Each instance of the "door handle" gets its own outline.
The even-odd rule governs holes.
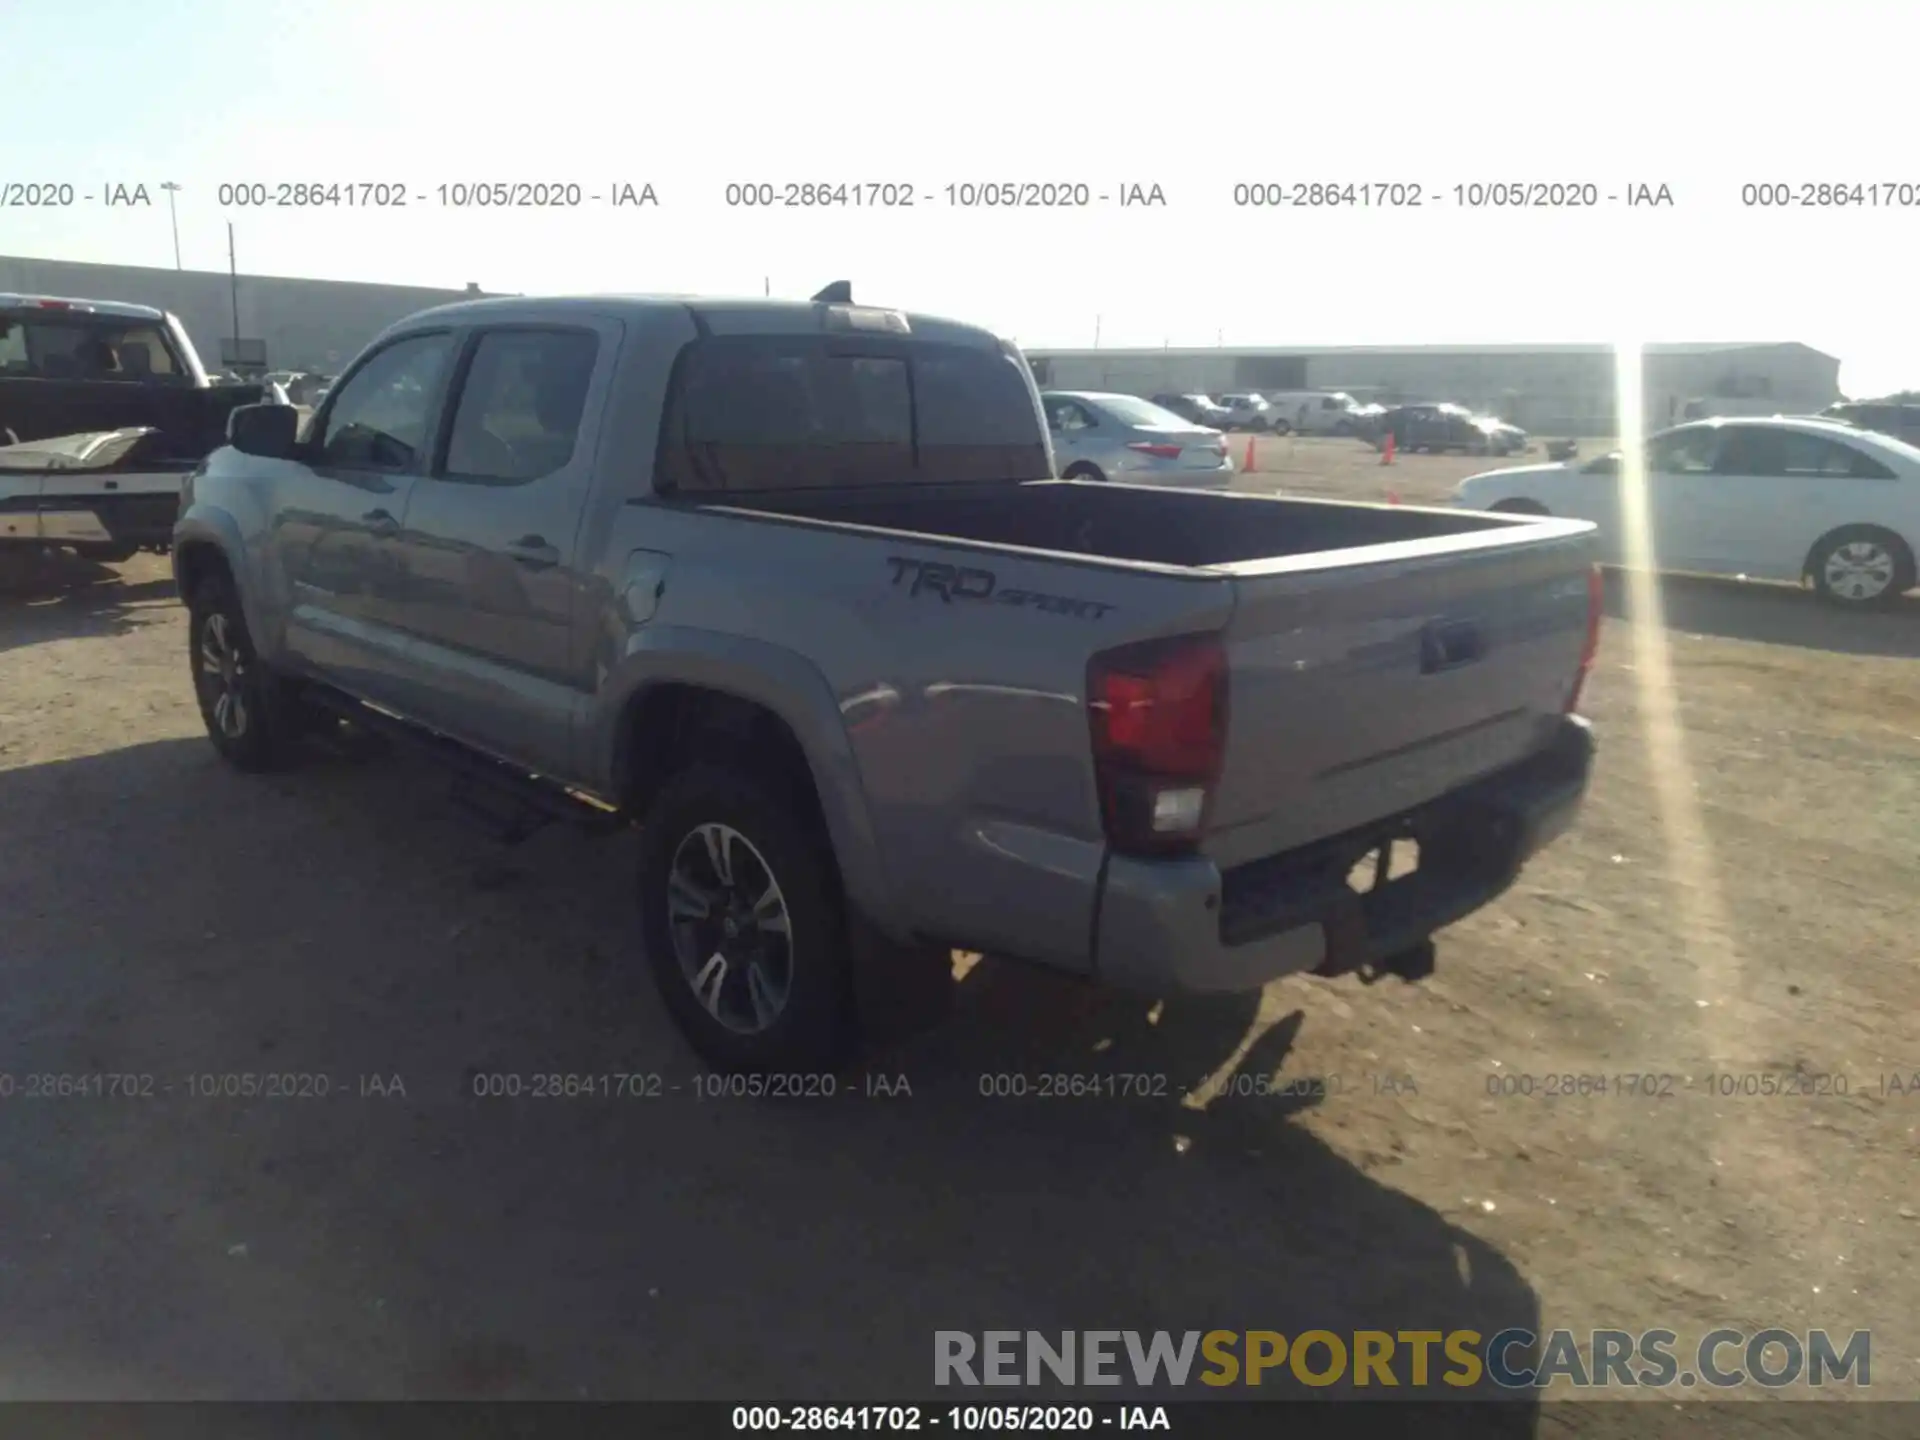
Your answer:
[[[532,568],[548,568],[558,564],[560,559],[559,550],[538,535],[528,535],[505,547],[505,553],[516,562]]]
[[[385,508],[377,508],[366,513],[361,517],[363,522],[376,536],[390,536],[398,532],[399,522]]]

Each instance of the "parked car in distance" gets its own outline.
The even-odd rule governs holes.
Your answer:
[[[1226,411],[1227,429],[1241,431],[1264,432],[1275,430],[1277,419],[1280,425],[1286,425],[1284,418],[1275,415],[1264,398],[1257,394],[1240,392],[1220,395],[1218,404]],[[1286,433],[1284,428],[1277,433]]]
[[[1470,508],[1587,519],[1599,526],[1602,558],[1606,563],[1806,583],[1835,604],[1859,607],[1887,604],[1916,584],[1915,555],[1920,543],[1920,450],[1897,439],[1830,420],[1773,417],[1695,421],[1659,432],[1645,443],[1647,552],[1624,532],[1623,467],[1619,451],[1590,460],[1507,468],[1468,478],[1453,491],[1453,503]]]
[[[1211,397],[1204,394],[1169,394],[1152,395],[1150,402],[1194,424],[1222,431],[1229,430],[1230,413]]]
[[[1911,444],[1920,445],[1920,403],[1871,402],[1843,402],[1828,407],[1820,413],[1823,418],[1835,419],[1862,429],[1888,435]]]
[[[1396,448],[1407,453],[1425,451],[1439,453],[1455,450],[1470,454],[1504,455],[1525,447],[1527,439],[1525,432],[1479,415],[1461,405],[1443,402],[1406,405],[1389,408],[1378,420],[1379,435],[1393,434]]]
[[[191,638],[183,654],[211,745],[236,770],[267,770],[296,759],[300,736],[347,719],[440,760],[507,839],[533,814],[635,833],[633,965],[649,970],[689,1043],[716,1069],[819,1074],[856,1049],[863,989],[909,973],[950,985],[953,948],[993,953],[1150,994],[1256,993],[1283,974],[1422,979],[1435,968],[1431,935],[1492,901],[1578,814],[1595,747],[1578,707],[1602,621],[1590,523],[1057,479],[1039,393],[1016,348],[979,327],[853,303],[844,283],[814,303],[637,296],[470,299],[398,321],[348,366],[302,440],[290,406],[252,405],[187,483],[172,558]],[[271,802],[205,781],[207,814]],[[1375,880],[1363,893],[1346,882],[1364,859]]]
[[[1353,435],[1361,433],[1365,418],[1362,409],[1349,393],[1337,391],[1293,391],[1289,392],[1267,392],[1266,397],[1274,415],[1284,420],[1294,432],[1310,435]]]
[[[1487,435],[1489,453],[1498,456],[1522,454],[1530,448],[1532,441],[1528,432],[1521,427],[1495,417],[1482,415],[1476,418]]]
[[[1217,429],[1197,426],[1172,412],[1134,396],[1108,393],[1047,391],[1041,398],[1053,445],[1057,472],[1062,478],[1219,488],[1230,485],[1236,471],[1224,437]]]

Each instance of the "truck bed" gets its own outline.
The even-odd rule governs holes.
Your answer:
[[[993,545],[1025,558],[1020,584],[1046,589],[1045,567],[1075,555],[1094,569],[1150,567],[1175,587],[1117,608],[1097,645],[1174,632],[1184,612],[1192,629],[1223,627],[1231,678],[1227,746],[1204,854],[1226,870],[1366,828],[1524,760],[1556,735],[1587,630],[1593,527],[1582,522],[1318,500],[1156,489],[1091,482],[1042,481],[1016,486],[738,496],[726,508],[904,533],[936,552]],[[1024,670],[1024,657],[997,648],[990,659],[997,678]],[[1111,597],[1088,577],[1058,582],[1064,593]],[[1180,599],[1180,581],[1214,583]],[[952,644],[957,618],[944,625],[940,644]]]
[[[92,551],[166,546],[178,511],[182,484],[194,461],[167,458],[158,432],[140,427],[0,446],[0,545],[69,545]]]
[[[195,386],[55,380],[0,375],[0,445],[12,440],[25,444],[81,434],[145,428],[156,433],[155,448],[164,458],[196,461],[224,442],[227,416],[241,405],[261,403],[266,393],[260,385]]]
[[[1507,529],[1516,522],[1492,515],[1070,481],[1040,481],[1025,485],[802,491],[736,497],[727,507],[903,531],[935,538],[950,538],[1148,564],[1196,568],[1233,565]]]

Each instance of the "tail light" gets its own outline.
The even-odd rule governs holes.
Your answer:
[[[1563,709],[1565,714],[1573,714],[1577,712],[1585,683],[1596,662],[1604,612],[1604,582],[1600,566],[1592,565],[1588,573],[1588,602],[1586,631],[1578,668]]]
[[[1126,448],[1136,452],[1164,459],[1178,459],[1183,447],[1177,444],[1167,444],[1148,442],[1130,442]]]
[[[1224,648],[1216,635],[1145,642],[1099,653],[1089,664],[1088,691],[1093,757],[1107,836],[1114,848],[1125,853],[1159,855],[1191,852],[1204,834],[1224,755],[1228,707],[1228,670]]]

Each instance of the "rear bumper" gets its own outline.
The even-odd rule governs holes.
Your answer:
[[[1134,485],[1152,485],[1171,488],[1204,489],[1230,487],[1237,473],[1231,461],[1223,461],[1220,465],[1207,468],[1177,469],[1142,469],[1116,471],[1113,478],[1118,483]]]
[[[1521,762],[1400,816],[1294,851],[1221,871],[1207,858],[1164,861],[1112,858],[1097,911],[1096,975],[1109,984],[1158,991],[1230,992],[1256,989],[1275,978],[1302,971],[1336,974],[1380,964],[1494,900],[1512,884],[1526,860],[1570,828],[1584,796],[1592,769],[1594,743],[1587,721],[1563,719],[1549,745]],[[1421,863],[1413,873],[1359,895],[1346,882],[1354,863],[1389,839],[1417,840]]]

